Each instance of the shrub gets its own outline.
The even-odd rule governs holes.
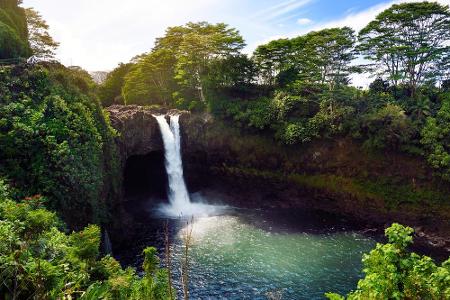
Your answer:
[[[448,92],[443,99],[442,106],[435,117],[428,117],[425,125],[421,133],[422,137],[421,142],[426,150],[426,157],[430,165],[445,179],[450,180],[450,102],[450,95]]]
[[[362,118],[361,125],[362,135],[366,137],[364,144],[365,147],[373,149],[383,149],[385,148],[398,149],[410,141],[415,132],[412,124],[401,107],[395,104],[389,103],[379,109],[366,115]]]
[[[90,221],[98,222],[105,219],[106,207],[102,199],[113,201],[116,197],[117,189],[109,186],[110,182],[117,182],[118,167],[115,146],[113,139],[114,133],[97,100],[92,94],[91,83],[84,80],[84,73],[77,69],[72,70],[56,65],[25,67],[21,66],[0,68],[0,146],[1,150],[0,155],[0,173],[7,177],[24,194],[43,194],[48,200],[48,205],[59,210],[68,222],[82,224]]]
[[[150,247],[145,250],[144,274],[143,278],[138,277],[134,269],[129,268],[124,270],[114,258],[107,256],[99,259],[100,231],[99,226],[91,225],[81,231],[68,234],[61,231],[62,224],[53,212],[46,210],[42,205],[41,196],[32,197],[16,202],[6,196],[9,192],[8,186],[0,179],[0,248],[0,299],[69,299],[75,298],[88,299],[169,299],[169,289],[167,272],[159,267],[159,262],[155,248]]]
[[[358,282],[358,286],[356,290],[351,292],[345,297],[332,293],[325,294],[330,299],[443,299],[450,299],[450,259],[437,266],[431,258],[408,252],[407,247],[413,243],[412,235],[414,229],[395,223],[384,231],[389,242],[385,244],[377,244],[375,249],[368,254],[364,255],[363,260],[365,277]]]

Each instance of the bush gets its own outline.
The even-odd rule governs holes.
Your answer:
[[[450,95],[448,92],[443,98],[441,107],[436,116],[427,118],[426,123],[421,133],[422,137],[421,142],[426,150],[426,157],[430,165],[445,179],[450,180]]]
[[[114,133],[97,100],[92,94],[92,84],[84,78],[84,73],[77,69],[71,70],[58,65],[49,65],[45,67],[8,67],[0,68],[0,146],[0,173],[7,177],[23,194],[43,194],[48,200],[48,206],[58,209],[71,225],[82,224],[91,221],[99,222],[105,219],[107,209],[103,199],[111,201],[115,199],[118,188],[109,184],[117,184],[118,173],[117,156],[113,139]]]
[[[79,232],[67,234],[60,230],[62,224],[53,212],[46,210],[42,205],[42,196],[30,197],[18,202],[14,201],[7,197],[8,189],[3,180],[0,181],[0,248],[0,299],[70,299],[74,298],[93,299],[170,299],[167,272],[160,268],[155,248],[147,248],[144,252],[145,256],[144,269],[145,273],[143,278],[138,277],[134,269],[129,268],[124,271],[116,260],[108,256],[99,259],[100,231],[99,226],[91,225]]]
[[[375,249],[368,254],[364,255],[363,260],[365,277],[358,282],[357,290],[350,293],[345,297],[332,293],[325,294],[330,299],[445,299],[450,299],[450,259],[437,266],[431,258],[408,252],[407,247],[412,244],[412,237],[413,229],[395,223],[385,230],[385,234],[388,239],[388,243],[384,244],[377,244]]]
[[[366,137],[364,144],[365,147],[371,149],[385,149],[383,148],[398,149],[410,141],[415,132],[412,122],[407,117],[401,107],[395,104],[389,103],[379,109],[364,116],[361,121],[360,128],[362,132],[362,136]]]

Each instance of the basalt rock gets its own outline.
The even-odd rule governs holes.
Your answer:
[[[137,155],[144,155],[154,151],[163,151],[164,147],[158,124],[153,115],[157,115],[164,114],[164,115],[177,114],[185,115],[189,113],[184,111],[160,109],[148,108],[135,105],[122,106],[124,105],[114,105],[107,108],[112,127],[117,131],[118,135],[116,141],[119,149],[122,162],[125,162],[130,156]]]
[[[234,124],[215,119],[209,113],[197,114],[174,110],[170,111],[152,109],[136,106],[113,106],[108,109],[112,125],[119,133],[117,140],[123,165],[130,156],[146,154],[155,151],[163,151],[163,144],[158,125],[152,114],[181,114],[180,118],[184,171],[189,191],[210,189],[221,190],[232,195],[228,200],[230,204],[242,207],[300,207],[324,210],[349,216],[383,226],[394,221],[413,226],[422,226],[424,232],[434,232],[446,240],[434,243],[445,248],[449,248],[450,226],[449,191],[446,184],[433,177],[432,172],[423,159],[392,151],[385,151],[376,153],[364,151],[358,141],[344,137],[320,140],[304,145],[286,146],[279,143],[269,136],[237,128]],[[433,199],[436,195],[444,198],[439,200]]]

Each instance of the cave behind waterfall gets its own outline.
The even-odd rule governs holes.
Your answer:
[[[144,155],[136,155],[132,156],[127,159],[124,174],[124,188],[125,198],[129,200],[146,198],[150,197],[154,197],[162,199],[167,199],[167,176],[164,163],[164,151],[154,151]]]

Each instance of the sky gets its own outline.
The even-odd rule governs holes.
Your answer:
[[[249,54],[259,45],[278,38],[293,37],[315,30],[339,26],[348,26],[359,31],[379,13],[394,3],[405,2],[413,2],[408,0],[232,0],[65,0],[24,0],[23,7],[33,7],[41,13],[49,25],[51,34],[60,44],[56,56],[64,65],[78,65],[89,71],[110,71],[121,62],[128,62],[132,57],[148,51],[153,47],[155,38],[163,36],[167,27],[181,25],[191,21],[207,21],[212,23],[223,22],[239,30],[247,44],[244,52]],[[358,85],[365,85],[367,79],[355,78],[353,84]],[[442,4],[450,5],[450,0],[436,0]]]

